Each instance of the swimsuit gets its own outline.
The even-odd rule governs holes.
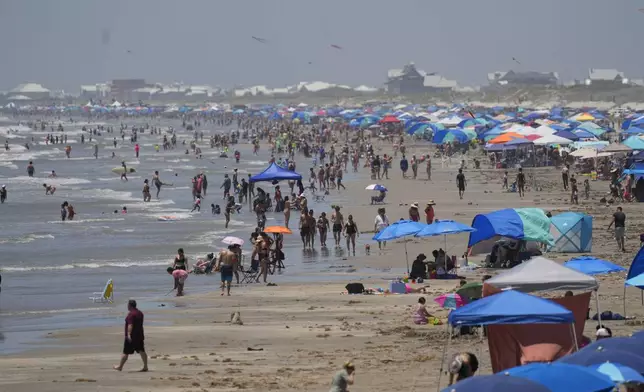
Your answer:
[[[221,281],[224,282],[232,282],[233,276],[233,266],[227,265],[222,265],[220,268],[221,277]]]

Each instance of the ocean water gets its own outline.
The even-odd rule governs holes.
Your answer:
[[[46,146],[43,142],[47,132],[33,132],[9,118],[0,121],[0,143],[9,135],[10,151],[0,150],[0,184],[7,185],[8,201],[0,207],[0,271],[2,278],[0,297],[0,353],[15,351],[34,337],[55,329],[86,326],[97,320],[122,321],[113,314],[122,315],[122,305],[129,297],[150,302],[163,297],[173,284],[164,269],[171,264],[178,248],[183,247],[190,261],[223,248],[221,238],[232,235],[247,239],[255,226],[255,216],[245,206],[241,214],[234,215],[228,229],[224,225],[224,217],[211,215],[210,203],[224,205],[220,187],[224,173],[231,173],[236,166],[242,174],[260,172],[268,163],[269,153],[264,146],[257,157],[252,155],[250,145],[244,141],[233,148],[241,150],[243,160],[237,165],[232,158],[219,158],[218,152],[203,144],[204,159],[184,154],[185,148],[155,153],[153,146],[162,139],[159,135],[140,134],[141,157],[137,160],[128,138],[123,143],[117,133],[98,137],[100,159],[94,159],[92,143],[80,144],[80,129],[85,123],[63,123],[72,149],[71,160],[65,157],[63,144]],[[332,249],[326,252],[303,253],[298,235],[285,238],[286,268],[281,275],[272,277],[273,281],[311,281],[319,278],[319,273],[330,272],[328,278],[348,264],[342,251]],[[192,213],[191,178],[202,170],[208,175],[209,188],[200,213]],[[161,188],[160,201],[153,198],[148,204],[142,201],[141,189],[145,178],[150,179],[155,169],[160,172],[162,181],[174,185]],[[93,292],[101,291],[108,279],[113,279],[117,305],[97,306],[88,299]],[[217,290],[218,282],[214,277],[192,276],[187,284],[187,293]],[[123,181],[110,170],[122,162],[137,170],[129,176],[129,181]],[[71,203],[77,214],[73,221],[61,222],[60,207],[65,200]],[[268,225],[283,224],[283,214],[268,213]],[[303,157],[298,157],[298,172],[307,173],[309,165]],[[36,171],[34,178],[27,177],[26,168],[29,160],[33,160]],[[55,195],[45,195],[43,183],[57,186]],[[178,132],[179,142],[192,139],[192,132]],[[157,125],[182,129],[179,122],[151,123]],[[204,142],[211,133],[230,131],[211,127],[205,133]],[[29,151],[23,145],[33,137],[35,142]],[[174,216],[173,221],[159,221],[161,216]],[[115,135],[119,143],[115,149],[111,142]],[[259,185],[272,193],[272,185]],[[125,206],[128,214],[115,213]],[[53,169],[58,178],[47,178]],[[312,203],[311,208],[318,210],[323,206]],[[350,200],[336,199],[348,205]],[[7,134],[10,129],[18,132]]]

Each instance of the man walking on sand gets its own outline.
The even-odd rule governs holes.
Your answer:
[[[235,251],[236,245],[229,245],[227,250],[222,250],[219,255],[217,268],[220,272],[221,276],[221,295],[223,296],[226,289],[226,291],[228,296],[230,296],[231,285],[237,261],[237,255]]]
[[[125,319],[125,339],[123,349],[123,353],[119,365],[114,366],[115,370],[121,371],[129,356],[135,352],[139,353],[143,362],[143,368],[139,371],[144,372],[148,372],[147,360],[148,360],[144,345],[144,331],[143,326],[144,316],[142,312],[137,309],[137,304],[135,300],[128,300],[128,309],[129,313]]]
[[[614,225],[615,238],[617,242],[618,248],[620,251],[625,252],[625,224],[626,216],[623,212],[621,207],[617,207],[617,211],[613,215],[613,219],[608,227],[609,230]]]
[[[467,182],[466,181],[465,176],[463,173],[463,169],[459,169],[458,171],[458,175],[456,177],[459,194],[460,199],[463,199],[464,194]]]
[[[525,184],[525,175],[522,170],[522,168],[518,168],[518,173],[516,179],[517,188],[520,198],[523,198],[525,195],[525,190],[524,192]]]

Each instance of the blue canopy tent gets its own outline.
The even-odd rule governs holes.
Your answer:
[[[622,132],[624,134],[631,135],[635,135],[644,134],[644,129],[635,126],[631,126],[631,127],[627,129]]]
[[[589,256],[582,256],[578,257],[575,257],[564,263],[564,266],[578,271],[588,275],[599,275],[612,273],[625,271],[626,269],[609,261]]]
[[[579,138],[577,139],[592,139],[597,137],[592,133],[584,129],[578,128],[576,129],[571,132]]]
[[[574,133],[567,130],[561,130],[554,133],[556,134],[554,135],[558,136],[574,141],[576,141],[580,139],[580,136],[579,136]]]
[[[635,135],[633,135],[624,140],[623,144],[633,149],[634,150],[644,150],[644,139],[639,136]]]
[[[591,252],[592,248],[592,216],[586,214],[574,212],[567,212],[552,216],[551,221],[550,231],[555,242],[547,248],[549,252],[574,253],[582,253]]]
[[[480,299],[467,304],[451,312],[448,317],[448,325],[453,327],[468,326],[481,326],[511,324],[571,324],[572,338],[576,345],[577,340],[574,325],[575,320],[572,311],[552,301],[542,298],[512,290],[505,290],[503,292]],[[449,339],[443,350],[443,361],[453,334],[449,333]],[[441,367],[438,384],[442,373]]]
[[[257,182],[291,180],[296,181],[302,179],[302,176],[294,171],[290,171],[279,166],[275,163],[271,163],[271,165],[262,172],[254,176],[250,177],[249,182],[252,183]]]
[[[640,289],[642,303],[644,306],[644,247],[641,247],[638,252],[635,256],[629,268],[624,286],[624,293],[623,304],[624,316],[626,316],[626,290],[627,286],[636,287]]]
[[[517,240],[534,241],[541,243],[553,244],[553,238],[550,232],[550,228],[551,222],[542,209],[534,208],[517,208],[515,209],[506,209],[495,211],[485,214],[479,214],[475,216],[471,226],[478,230],[470,234],[468,244],[471,254],[475,254],[489,252],[496,241],[503,237]]]

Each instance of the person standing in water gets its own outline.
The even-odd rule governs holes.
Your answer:
[[[94,154],[93,154],[96,160],[98,157],[98,151],[99,149],[98,144],[95,144],[94,147]]]
[[[125,179],[125,181],[128,181],[127,174],[128,169],[127,168],[125,161],[122,161],[121,165],[122,165],[123,170],[120,178],[121,180]]]
[[[54,195],[56,189],[54,186],[48,185],[45,183],[44,182],[43,186],[45,189],[45,195]]]
[[[227,199],[230,195],[231,181],[227,173],[224,176],[224,181],[221,186],[220,189],[224,188],[224,199]]]
[[[140,147],[138,143],[136,144],[135,145],[135,153],[137,160],[139,157]]]
[[[208,185],[207,178],[204,172],[202,170],[201,174],[202,184],[201,182],[203,196],[205,197],[207,194],[207,189]]]
[[[7,192],[6,187],[7,186],[3,185],[2,186],[0,189],[0,201],[1,205],[2,203],[3,205],[7,198]]]
[[[165,185],[160,179],[158,171],[155,171],[153,176],[152,179],[153,183],[157,190],[156,194],[156,198],[159,199],[159,194],[162,186]]]
[[[68,202],[66,200],[65,202],[61,204],[61,208],[60,212],[62,221],[64,222],[66,219],[67,215],[67,211],[66,207],[68,206]]]
[[[139,371],[144,372],[148,372],[147,360],[148,360],[144,345],[144,331],[143,326],[144,316],[142,312],[137,309],[137,304],[135,300],[128,300],[128,310],[129,312],[125,320],[125,339],[123,349],[123,353],[119,365],[114,366],[114,370],[121,371],[129,356],[135,352],[139,353],[143,362],[143,368]]]
[[[150,187],[149,186],[148,179],[145,179],[144,182],[143,191],[142,189],[143,197],[143,201],[145,202],[149,202],[151,199]]]
[[[340,247],[340,243],[342,232],[344,229],[344,222],[342,213],[340,211],[340,206],[334,206],[334,212],[331,218],[333,224],[332,228],[336,247]]]
[[[33,177],[35,171],[32,160],[31,162],[30,160],[29,163],[27,167],[27,172],[29,177]]]
[[[189,270],[186,256],[185,256],[183,248],[179,248],[178,253],[174,260],[173,266],[172,267],[174,270],[179,269],[187,271]]]
[[[352,247],[353,254],[355,257],[355,244],[356,236],[359,236],[359,231],[357,225],[353,220],[352,214],[348,216],[348,221],[344,227],[345,231],[346,240],[347,246],[347,251],[350,251]]]

